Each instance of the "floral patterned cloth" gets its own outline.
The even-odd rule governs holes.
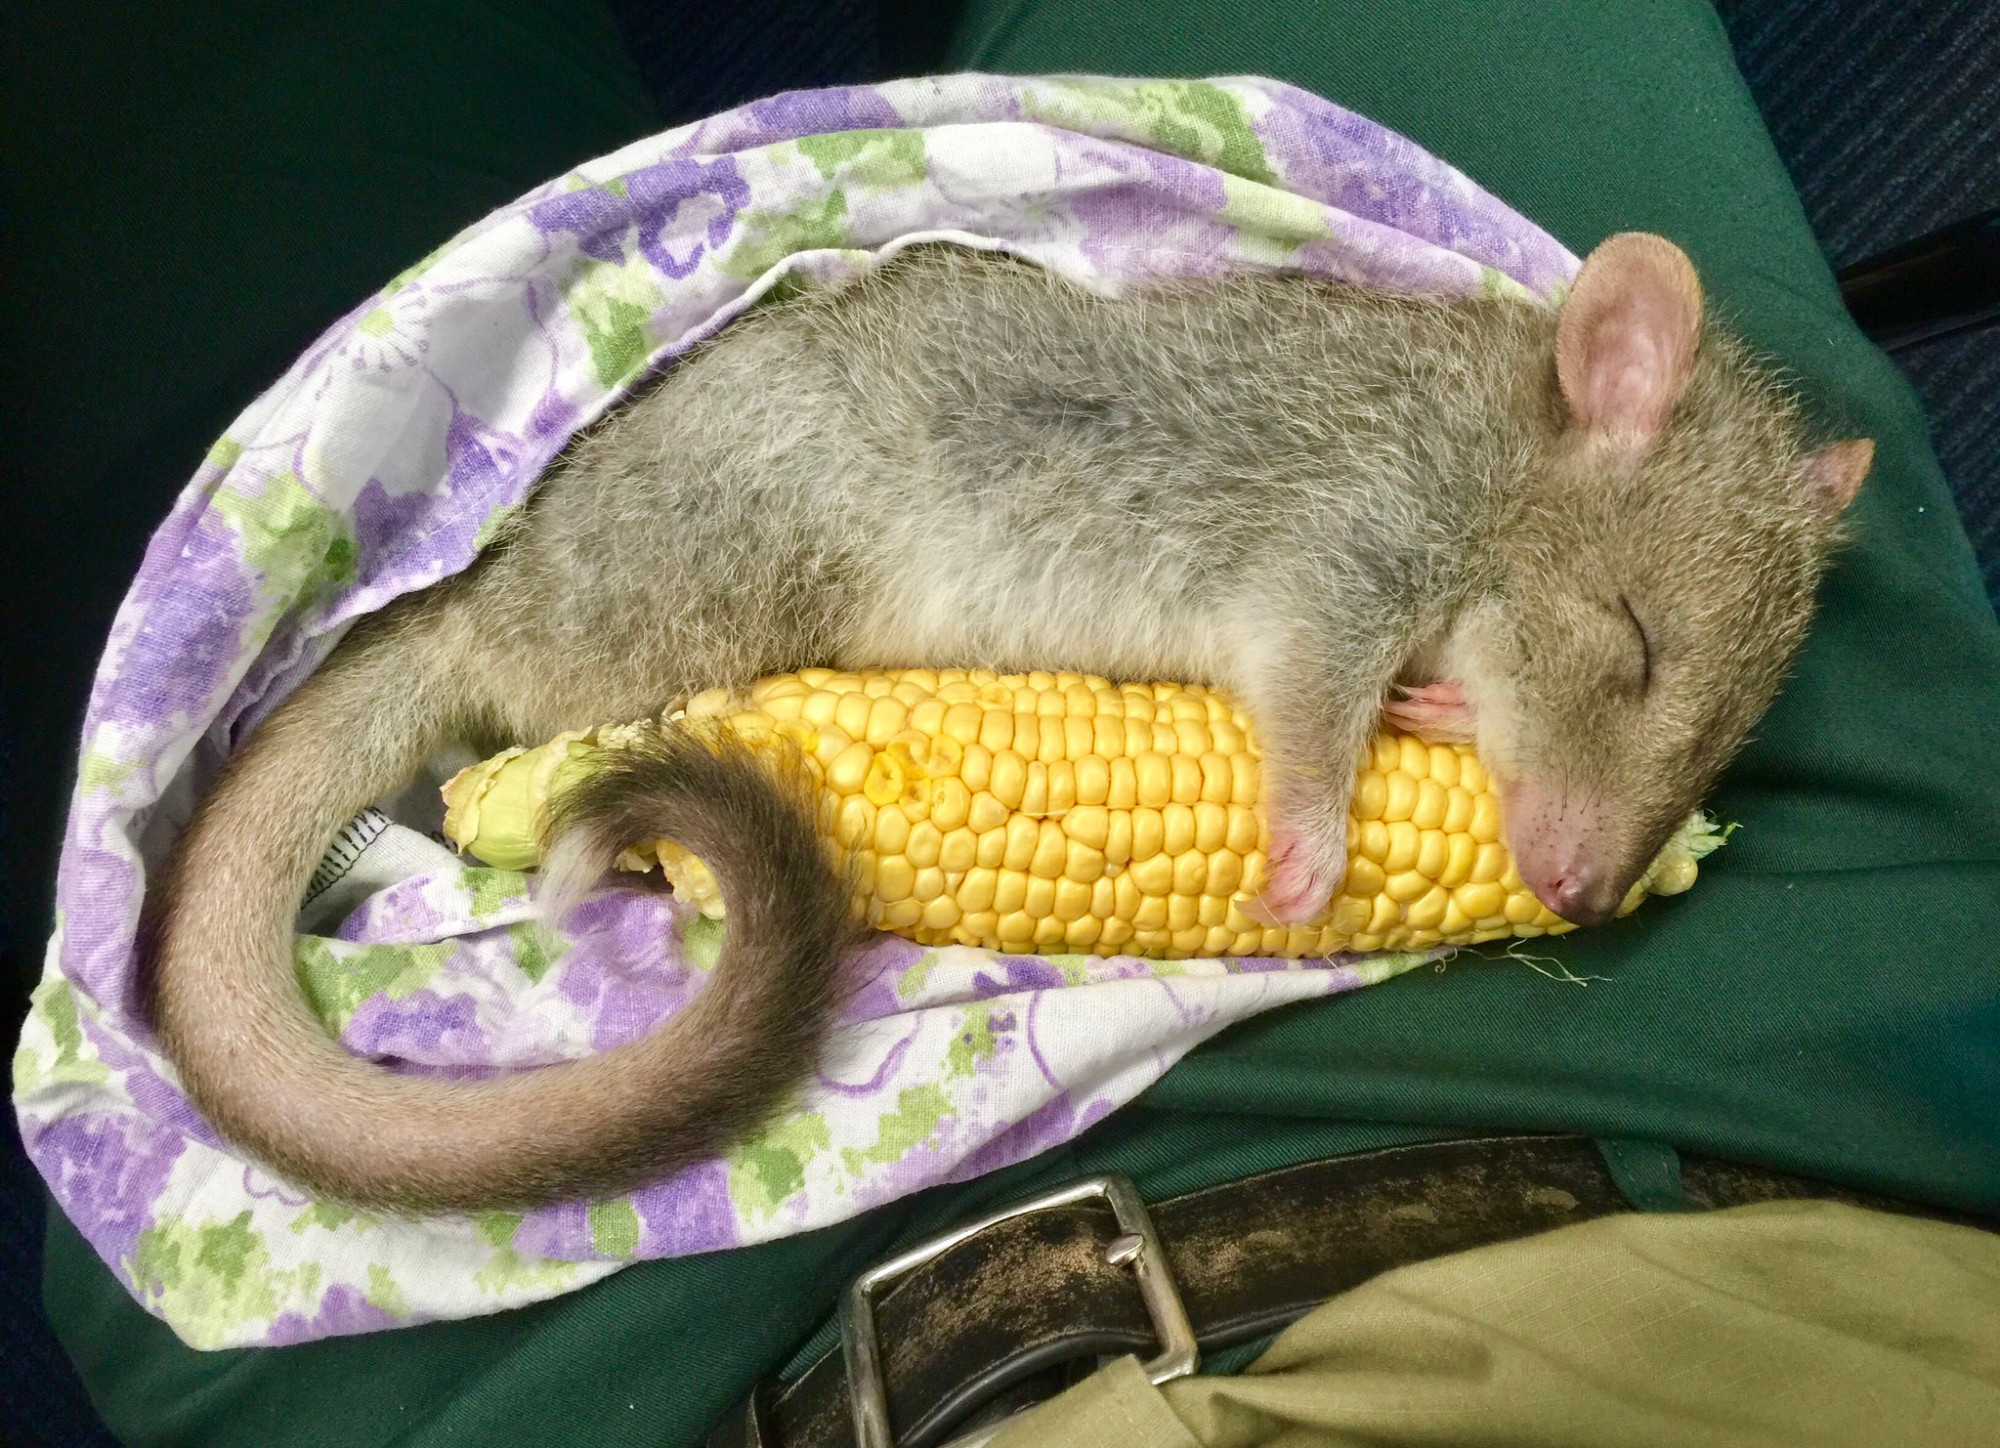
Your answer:
[[[643,141],[558,179],[478,222],[340,320],[227,430],[154,538],[113,628],[92,695],[60,871],[57,929],[13,1069],[23,1139],[62,1207],[140,1302],[196,1347],[276,1344],[490,1312],[577,1288],[632,1260],[746,1244],[834,1222],[927,1186],[995,1169],[1076,1134],[1142,1090],[1198,1041],[1257,1011],[1378,981],[1428,957],[1355,958],[1318,964],[1009,957],[883,940],[852,962],[859,986],[799,1104],[737,1150],[627,1196],[536,1211],[414,1220],[355,1213],[312,1200],[233,1153],[191,1109],[138,1013],[132,941],[148,874],[228,750],[314,666],[353,619],[466,566],[567,440],[641,377],[712,333],[788,276],[837,284],[918,239],[1002,247],[1106,293],[1135,277],[1288,267],[1407,290],[1559,296],[1577,263],[1557,242],[1410,142],[1323,100],[1272,82],[963,77],[784,95]],[[606,894],[576,912],[556,950],[531,931],[525,878],[465,864],[423,837],[437,823],[435,794],[344,840],[349,895],[339,912],[308,908],[295,954],[301,984],[347,1047],[396,1069],[440,1072],[543,1064],[604,1049],[654,1028],[697,989],[717,950],[716,928],[669,899]]]

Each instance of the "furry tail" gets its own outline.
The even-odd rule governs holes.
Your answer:
[[[350,642],[261,728],[211,791],[177,847],[150,932],[154,1022],[191,1098],[225,1137],[277,1172],[329,1198],[381,1210],[428,1211],[522,1207],[627,1189],[723,1148],[759,1123],[808,1072],[833,1008],[839,962],[861,936],[850,888],[827,856],[806,807],[739,752],[717,751],[674,729],[599,775],[565,806],[566,854],[601,866],[635,840],[670,836],[703,857],[720,879],[730,913],[719,966],[688,1008],[650,1036],[585,1060],[475,1082],[399,1075],[347,1054],[308,1010],[290,970],[292,920],[306,881],[331,835],[353,812],[408,777],[438,744],[466,729],[471,703],[451,696],[449,652],[409,630],[383,630]]]

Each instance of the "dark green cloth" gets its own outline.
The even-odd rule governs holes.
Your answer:
[[[1797,676],[1722,793],[1721,811],[1746,826],[1688,897],[1538,950],[1590,984],[1563,984],[1518,961],[1472,959],[1247,1023],[1208,1045],[1087,1137],[1008,1174],[883,1210],[843,1228],[731,1254],[639,1265],[564,1299],[493,1318],[274,1350],[193,1354],[133,1305],[65,1223],[49,1230],[48,1306],[103,1412],[133,1444],[691,1443],[758,1378],[820,1330],[844,1280],[874,1254],[996,1196],[1086,1170],[1127,1170],[1157,1196],[1297,1159],[1469,1128],[1560,1128],[1747,1159],[1941,1203],[2000,1207],[2000,1015],[1990,941],[2000,932],[2000,815],[1989,773],[2000,758],[2000,638],[1909,389],[1850,323],[1708,7],[1688,0],[1441,0],[1419,7],[1388,0],[1162,0],[1144,7],[1077,0],[974,0],[965,15],[953,61],[988,70],[1176,74],[1263,73],[1296,82],[1397,128],[1459,166],[1580,252],[1616,229],[1654,228],[1690,250],[1714,299],[1753,340],[1792,367],[1825,417],[1878,443],[1876,474],[1852,514],[1858,541],[1825,588],[1825,613]],[[418,129],[405,150],[450,149],[453,137]]]
[[[218,435],[326,326],[458,230],[570,166],[661,126],[602,6],[538,0],[357,0],[320,6],[262,0],[182,5],[145,0],[9,5],[0,34],[0,256],[0,582],[0,625],[9,664],[0,677],[0,814],[0,944],[9,954],[4,1019],[11,1040],[50,931],[54,864],[88,687],[113,616],[152,532]]]

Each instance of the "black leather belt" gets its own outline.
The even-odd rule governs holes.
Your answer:
[[[1192,1370],[1195,1344],[1206,1354],[1272,1334],[1327,1300],[1390,1268],[1631,1210],[1591,1140],[1567,1136],[1507,1136],[1416,1145],[1316,1161],[1222,1184],[1145,1208],[1122,1178],[1091,1178],[948,1234],[874,1268],[848,1293],[843,1350],[829,1353],[791,1384],[763,1386],[713,1434],[709,1448],[857,1448],[856,1397],[875,1424],[862,1448],[929,1448],[1060,1391],[1109,1356],[1138,1354],[1157,1381]],[[1828,1199],[1961,1221],[1971,1220],[1755,1167],[1683,1155],[1681,1189],[1696,1207],[1724,1207],[1778,1199]]]

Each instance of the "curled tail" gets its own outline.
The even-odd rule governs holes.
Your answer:
[[[411,776],[434,749],[476,721],[436,627],[415,619],[353,638],[257,731],[217,782],[176,847],[149,936],[154,1023],[190,1097],[225,1138],[278,1173],[329,1198],[381,1210],[430,1211],[523,1207],[625,1190],[728,1146],[772,1111],[808,1071],[833,1010],[838,964],[860,935],[851,892],[821,845],[807,806],[740,751],[712,749],[679,730],[666,730],[594,778],[563,808],[564,852],[572,861],[601,866],[638,839],[673,838],[703,857],[720,880],[730,913],[721,957],[712,977],[683,1012],[649,1036],[584,1060],[472,1082],[397,1074],[348,1054],[310,1012],[291,970],[292,924],[303,889],[333,833],[357,810]]]

